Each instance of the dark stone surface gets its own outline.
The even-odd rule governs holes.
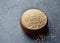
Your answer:
[[[0,43],[60,43],[60,0],[0,0]],[[20,19],[20,18],[24,11],[29,10],[27,9],[32,9],[33,8],[39,9],[45,12],[48,17],[48,21],[49,31],[49,38],[48,38],[41,42],[37,40],[37,41],[33,39],[31,39],[27,36],[26,36],[20,26],[20,21],[19,23]]]

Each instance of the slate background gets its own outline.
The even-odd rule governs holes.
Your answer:
[[[60,0],[0,0],[0,43],[60,43]],[[29,9],[32,9],[33,8],[39,9],[45,12],[48,17],[49,23],[48,25],[50,30],[48,30],[52,32],[48,33],[56,36],[55,37],[51,39],[51,37],[49,34],[50,38],[48,38],[44,41],[43,42],[35,41],[34,39],[30,39],[30,38],[26,36],[21,28],[19,23],[21,15],[23,14],[23,12]]]

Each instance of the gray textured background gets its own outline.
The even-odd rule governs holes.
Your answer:
[[[60,0],[0,0],[0,43],[60,43]],[[39,9],[45,12],[48,17],[49,23],[48,25],[51,32],[49,33],[50,35],[49,34],[50,38],[48,38],[44,41],[42,42],[36,41],[33,39],[31,39],[25,35],[21,28],[19,24],[20,18],[22,14],[25,10],[32,9],[30,8],[34,8]],[[52,33],[52,37],[51,35]],[[55,35],[55,36],[54,37],[54,35]],[[53,37],[55,38],[52,38]]]

